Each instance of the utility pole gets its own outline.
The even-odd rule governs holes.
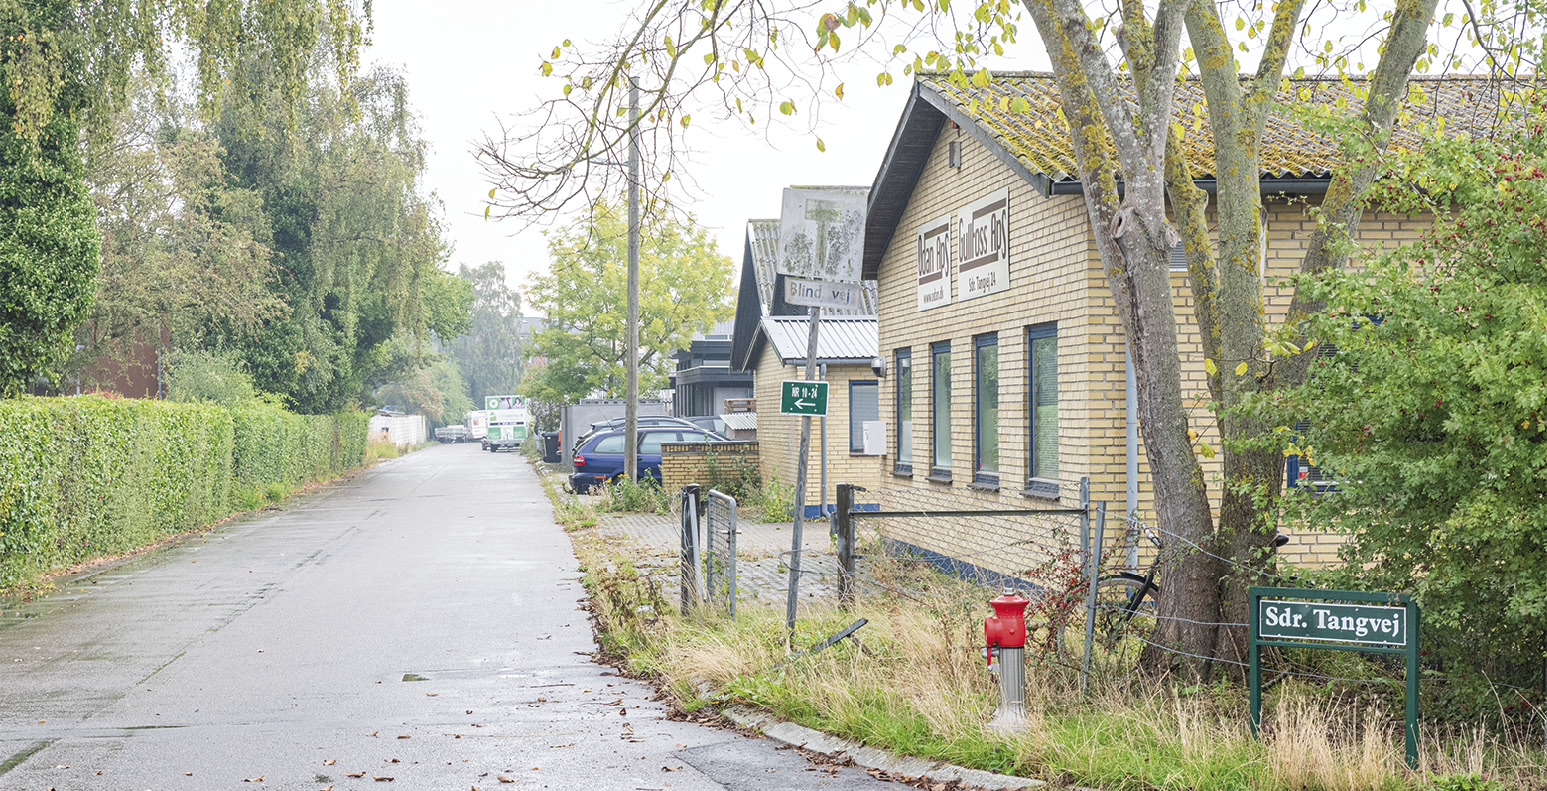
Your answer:
[[[639,394],[638,389],[638,346],[639,340],[638,267],[640,227],[639,204],[638,83],[630,74],[630,116],[628,178],[628,252],[626,346],[625,477],[631,481],[636,481],[638,477],[637,423]]]

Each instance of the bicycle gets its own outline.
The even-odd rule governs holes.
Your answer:
[[[1155,557],[1144,575],[1128,572],[1120,572],[1098,578],[1096,596],[1096,634],[1110,645],[1128,633],[1148,633],[1155,624],[1157,600],[1162,590],[1156,580],[1161,558],[1161,539],[1155,531],[1145,524],[1141,532],[1156,548]],[[1284,547],[1290,540],[1287,535],[1277,532],[1273,541],[1274,548]]]

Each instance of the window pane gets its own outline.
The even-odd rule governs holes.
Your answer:
[[[951,388],[951,355],[948,347],[934,352],[933,359],[933,390],[931,406],[932,410],[933,467],[942,470],[949,470],[951,466],[950,408]]]
[[[1031,402],[1032,444],[1031,477],[1051,479],[1058,477],[1058,422],[1057,355],[1056,336],[1031,339]]]
[[[850,388],[849,435],[851,452],[859,453],[864,451],[863,432],[863,422],[879,420],[879,388],[877,382],[853,382]]]
[[[678,442],[678,436],[676,432],[667,432],[655,431],[644,434],[641,438],[639,452],[643,454],[660,454],[662,450],[662,444],[666,442]]]
[[[897,463],[910,466],[912,462],[912,376],[911,354],[898,353],[897,366],[897,408],[898,442]]]
[[[598,440],[593,452],[597,453],[618,454],[623,454],[625,448],[624,443],[624,439],[622,435],[614,435]]]
[[[998,351],[996,342],[977,346],[976,415],[977,447],[976,472],[993,475],[998,473]]]

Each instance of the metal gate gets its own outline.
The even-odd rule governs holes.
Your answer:
[[[734,618],[737,594],[736,549],[737,517],[737,505],[735,499],[717,490],[710,490],[706,501],[706,517],[704,523],[707,550],[703,559],[705,586],[705,603],[722,609],[729,617]]]
[[[699,606],[713,606],[734,619],[737,592],[736,569],[737,504],[734,498],[713,489],[704,494],[697,485],[684,486],[680,495],[681,511],[680,531],[681,543],[680,562],[681,612],[686,615]]]

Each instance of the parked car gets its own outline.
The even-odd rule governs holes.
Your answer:
[[[468,429],[463,425],[457,424],[439,427],[434,430],[434,437],[438,442],[443,443],[453,442],[460,443],[468,440]]]
[[[639,428],[659,426],[674,426],[689,429],[698,429],[699,427],[685,419],[672,416],[655,415],[637,416],[637,424]],[[573,447],[577,451],[581,445],[599,433],[606,431],[623,429],[625,425],[625,418],[616,418],[610,420],[594,422],[590,426],[590,430],[578,439]]]
[[[724,420],[717,416],[702,416],[685,418],[690,422],[706,430],[722,436],[727,436],[727,428]]]
[[[625,431],[613,430],[599,433],[583,442],[575,451],[573,460],[575,469],[569,480],[571,489],[578,493],[585,493],[598,486],[622,477],[624,471],[625,445]],[[662,444],[672,442],[703,442],[726,441],[720,436],[694,427],[690,429],[676,426],[662,427],[658,426],[638,429],[638,479],[652,478],[659,483],[661,478]]]

